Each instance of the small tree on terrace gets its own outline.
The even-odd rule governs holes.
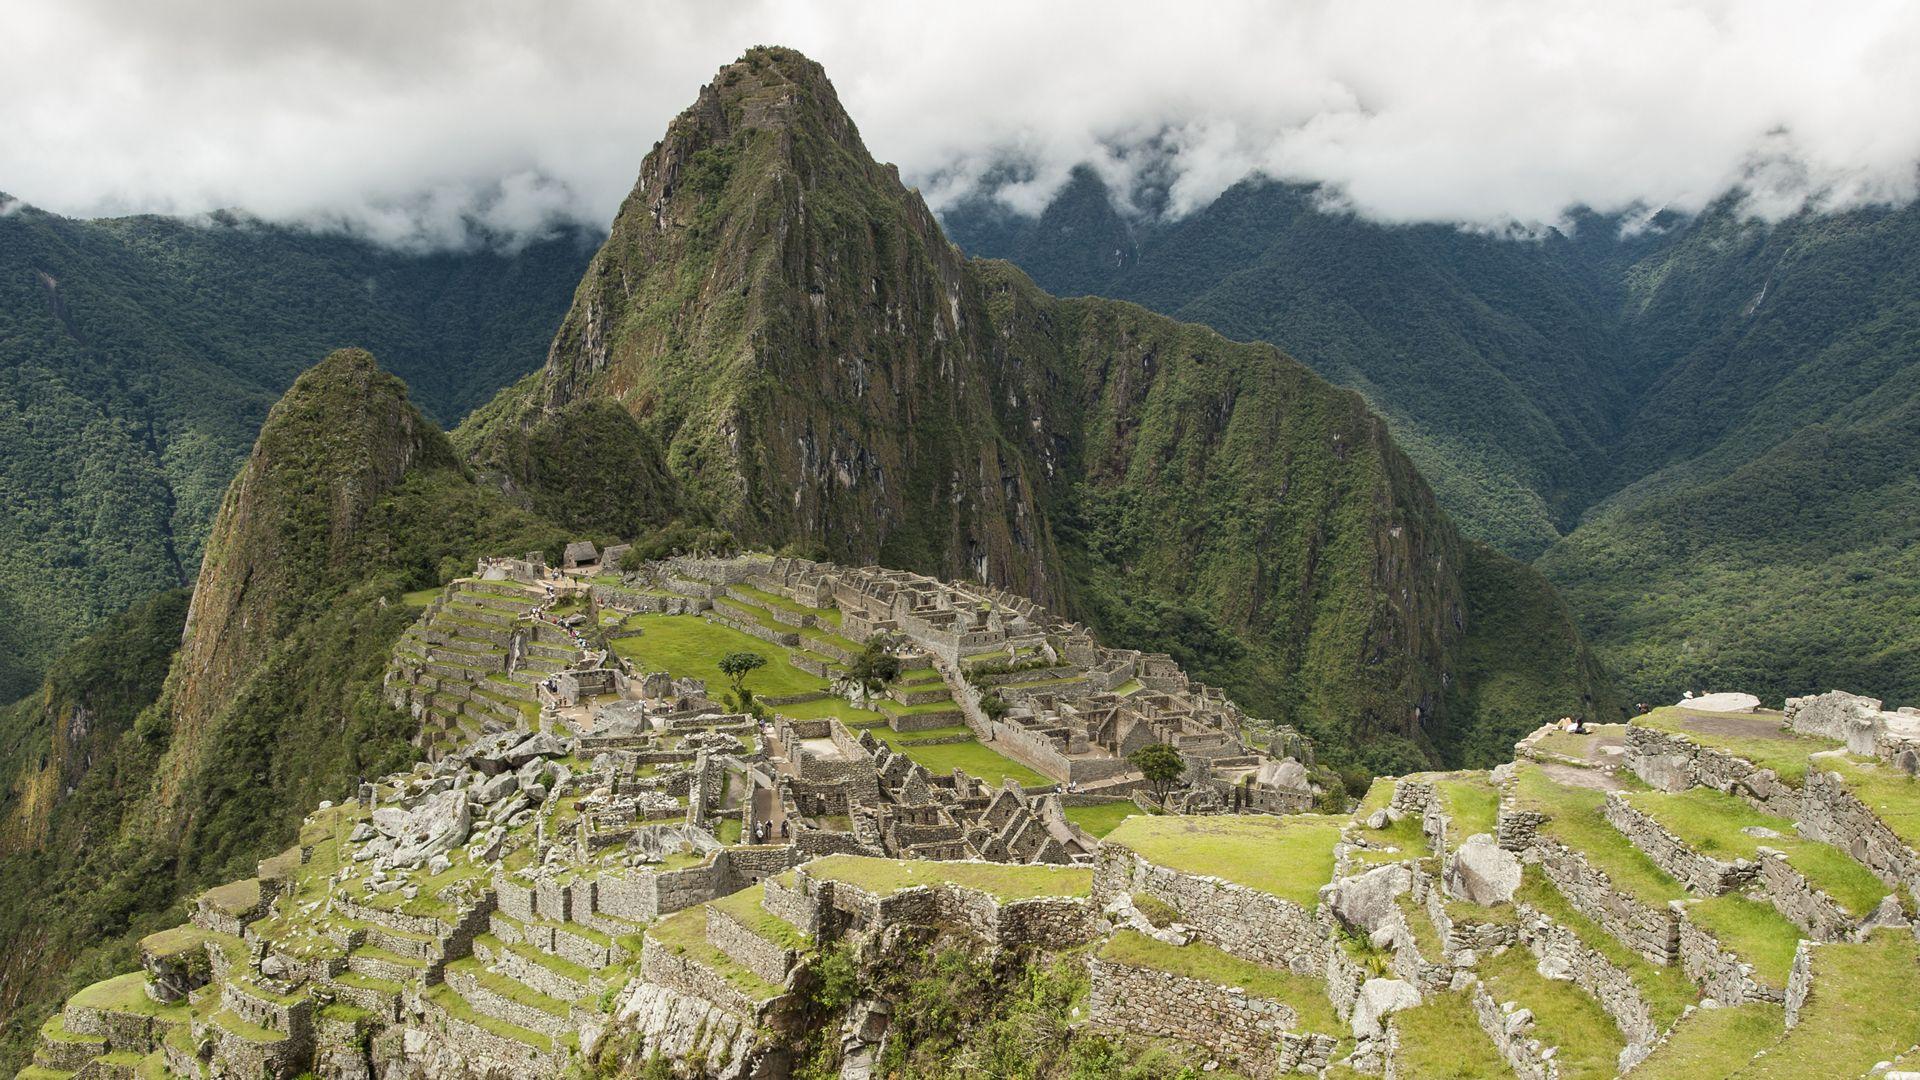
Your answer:
[[[901,668],[900,659],[889,651],[889,643],[877,636],[868,641],[860,654],[854,658],[848,669],[848,677],[869,693],[877,693],[899,676]]]
[[[765,657],[757,653],[746,651],[727,653],[720,660],[718,664],[719,669],[729,680],[736,697],[742,700],[747,700],[747,692],[744,686],[744,680],[749,673],[765,665],[766,661]]]
[[[1169,744],[1157,743],[1139,748],[1129,755],[1128,760],[1135,768],[1139,769],[1154,792],[1156,799],[1164,804],[1167,796],[1173,785],[1185,771],[1185,763],[1176,749]]]

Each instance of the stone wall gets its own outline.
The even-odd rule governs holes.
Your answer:
[[[1539,911],[1521,903],[1519,938],[1540,960],[1542,971],[1552,977],[1565,977],[1591,995],[1613,1019],[1629,1043],[1620,1065],[1623,1070],[1645,1057],[1661,1033],[1649,1006],[1630,975],[1598,952],[1586,946],[1576,934]]]
[[[1610,792],[1606,798],[1602,813],[1606,820],[1658,866],[1693,891],[1706,895],[1717,895],[1750,885],[1758,873],[1757,865],[1744,859],[1731,862],[1715,859],[1694,849],[1651,817],[1627,803],[1618,792]]]
[[[1541,1057],[1532,1033],[1534,1025],[1530,1011],[1524,1009],[1504,1010],[1480,981],[1475,979],[1469,991],[1470,999],[1477,1020],[1503,1058],[1523,1080],[1557,1080],[1559,1073],[1555,1062]]]
[[[775,984],[784,983],[788,972],[794,965],[796,958],[794,950],[783,947],[755,933],[732,915],[716,906],[707,906],[706,910],[706,935],[709,942],[759,976]]]
[[[1296,1071],[1316,1073],[1326,1068],[1336,1041],[1331,1034],[1298,1032],[1296,1011],[1286,1003],[1180,975],[1096,958],[1090,960],[1090,1021],[1096,1026],[1149,1038],[1175,1040],[1230,1059],[1261,1075],[1279,1075]]]
[[[1780,992],[1753,980],[1753,968],[1722,947],[1716,937],[1685,916],[1685,904],[1676,903],[1676,962],[1690,979],[1700,986],[1704,996],[1724,1005],[1737,1005],[1752,1000],[1780,1001]]]
[[[703,999],[743,1018],[756,1020],[764,1015],[770,1002],[757,1001],[737,988],[721,974],[706,966],[677,953],[671,948],[650,937],[643,944],[641,974],[646,981]]]
[[[1577,911],[1591,919],[1622,944],[1657,964],[1674,963],[1679,950],[1677,911],[1666,907],[1656,908],[1643,904],[1614,886],[1606,874],[1591,865],[1583,854],[1549,839],[1541,838],[1532,846],[1533,857],[1547,877]]]
[[[1782,915],[1797,925],[1813,940],[1827,942],[1844,940],[1856,930],[1862,920],[1849,913],[1826,893],[1815,887],[1789,863],[1783,853],[1762,846],[1759,852],[1759,878],[1768,899]]]
[[[1316,976],[1326,972],[1329,943],[1326,928],[1302,906],[1255,889],[1214,878],[1186,874],[1151,863],[1126,848],[1110,842],[1102,845],[1093,885],[1094,901],[1103,905],[1122,893],[1144,893],[1171,905],[1182,913],[1182,921],[1225,951],[1254,962]]]
[[[1759,768],[1747,761],[1727,753],[1701,746],[1675,735],[1635,723],[1627,729],[1626,762],[1629,768],[1652,788],[1672,793],[1698,785],[1742,796],[1764,812],[1791,819],[1799,811],[1801,792],[1780,779],[1772,770]]]
[[[1903,883],[1920,895],[1920,856],[1848,790],[1841,776],[1821,769],[1817,759],[1810,764],[1805,786],[1806,798],[1797,820],[1806,834],[1829,843],[1847,853],[1888,884]]]

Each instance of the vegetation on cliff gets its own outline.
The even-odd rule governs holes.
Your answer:
[[[315,357],[347,344],[370,347],[410,383],[426,414],[450,423],[536,364],[589,254],[592,237],[574,231],[512,251],[406,253],[347,236],[278,227],[231,214],[190,221],[151,216],[93,221],[70,220],[15,203],[0,218],[0,545],[9,555],[0,568],[0,702],[24,695],[65,645],[157,590],[190,584],[221,497],[274,400]]]

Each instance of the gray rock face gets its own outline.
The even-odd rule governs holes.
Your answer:
[[[504,753],[503,759],[508,767],[517,769],[538,758],[566,756],[568,749],[567,744],[547,732],[539,732],[531,735]]]
[[[1382,865],[1361,875],[1341,879],[1324,888],[1323,899],[1335,916],[1348,926],[1370,935],[1401,920],[1396,898],[1412,888],[1412,875],[1405,864]]]
[[[471,817],[466,792],[457,789],[433,795],[411,811],[404,811],[406,821],[399,832],[393,834],[401,843],[391,857],[392,864],[401,867],[412,867],[466,843],[471,827]]]
[[[1377,1037],[1385,1031],[1380,1021],[1394,1012],[1419,1006],[1422,999],[1417,989],[1410,983],[1401,980],[1373,978],[1364,983],[1355,1001],[1351,1018],[1352,1034],[1359,1039]]]
[[[1656,754],[1643,757],[1635,771],[1652,787],[1663,792],[1673,793],[1683,791],[1692,784],[1691,758],[1683,754]]]
[[[473,790],[474,800],[484,805],[491,805],[519,789],[521,785],[517,774],[510,772],[503,772],[483,782]]]
[[[1522,868],[1517,856],[1497,846],[1488,834],[1476,834],[1469,838],[1447,862],[1443,875],[1443,881],[1448,895],[1484,906],[1510,902],[1521,882]]]
[[[1741,713],[1752,712],[1759,708],[1761,702],[1754,694],[1723,692],[1710,694],[1683,700],[1677,703],[1691,710],[1721,713]]]

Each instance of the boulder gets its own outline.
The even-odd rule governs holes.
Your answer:
[[[1373,812],[1367,820],[1367,827],[1374,830],[1382,830],[1388,827],[1392,822],[1388,813],[1384,808]]]
[[[1678,703],[1688,709],[1695,711],[1722,713],[1749,713],[1758,709],[1761,701],[1752,694],[1723,692],[1708,694],[1683,700]]]
[[[391,862],[395,867],[413,867],[465,843],[471,829],[471,817],[466,792],[452,789],[431,797],[409,813],[407,824],[402,834],[403,844],[394,851]]]
[[[1522,868],[1517,856],[1497,846],[1488,834],[1473,834],[1448,860],[1442,877],[1447,895],[1483,906],[1510,902],[1521,882]]]
[[[1664,792],[1673,793],[1686,790],[1692,783],[1692,756],[1682,753],[1643,755],[1635,766],[1635,773],[1650,786]]]
[[[484,781],[473,790],[474,800],[483,805],[491,805],[514,793],[522,786],[517,774],[512,772],[503,772]]]
[[[504,753],[503,760],[508,767],[516,769],[538,758],[551,757],[564,757],[568,752],[567,744],[547,732],[538,732],[531,735]]]
[[[1412,888],[1412,874],[1404,864],[1388,864],[1359,875],[1340,879],[1322,888],[1322,901],[1343,924],[1370,935],[1384,928],[1403,922],[1396,900]]]
[[[1381,1020],[1392,1013],[1419,1006],[1422,1000],[1418,991],[1412,984],[1402,980],[1374,978],[1364,982],[1355,1000],[1351,1017],[1351,1033],[1358,1038],[1378,1037],[1384,1030]]]

